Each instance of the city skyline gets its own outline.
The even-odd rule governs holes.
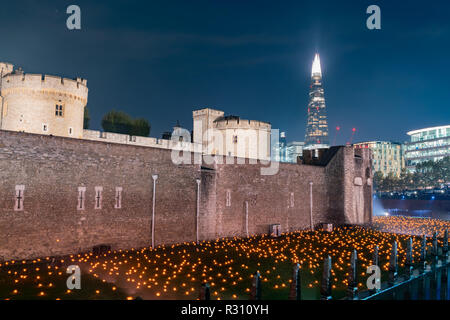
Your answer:
[[[445,13],[450,4],[443,3],[436,7],[424,7],[417,1],[408,3],[407,11],[399,4],[381,1],[382,30],[366,29],[367,3],[355,4],[320,1],[314,4],[287,3],[283,8],[264,1],[258,4],[258,14],[250,14],[255,9],[253,4],[195,2],[188,6],[181,2],[176,4],[108,2],[90,3],[82,0],[78,3],[82,12],[82,30],[70,32],[65,26],[67,6],[46,2],[19,1],[7,4],[0,14],[5,44],[0,59],[23,67],[27,73],[44,73],[87,78],[90,90],[88,107],[92,117],[92,129],[99,129],[101,117],[112,109],[124,110],[132,115],[147,118],[152,125],[151,136],[159,137],[179,120],[182,126],[191,128],[191,112],[194,108],[211,107],[247,118],[270,122],[273,128],[286,132],[288,141],[303,141],[307,116],[305,111],[308,101],[310,61],[315,52],[320,52],[326,80],[325,87],[331,143],[334,139],[336,125],[341,128],[335,144],[344,144],[350,140],[353,126],[357,129],[353,142],[376,140],[408,141],[407,131],[446,124],[450,114],[446,102],[450,99],[447,80],[449,47],[444,40],[450,29]]]

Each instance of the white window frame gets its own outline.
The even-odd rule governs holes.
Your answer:
[[[122,194],[123,188],[121,187],[116,187],[115,190],[115,204],[114,208],[117,209],[121,209],[122,207]]]
[[[23,185],[16,185],[15,188],[15,202],[14,211],[23,211],[24,209],[24,196],[25,186]]]
[[[95,210],[102,209],[102,201],[103,187],[101,186],[96,186],[95,189],[94,206],[94,208]]]
[[[232,190],[228,189],[226,191],[226,207],[231,207],[231,191]]]
[[[78,187],[78,191],[77,206],[77,210],[81,211],[84,210],[85,210],[85,197],[86,187]]]

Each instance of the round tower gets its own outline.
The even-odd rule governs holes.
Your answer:
[[[213,123],[213,129],[222,134],[223,140],[223,146],[218,146],[218,154],[246,158],[266,160],[270,160],[271,130],[271,124],[266,122],[254,120],[244,120],[237,116],[226,116],[217,118]]]
[[[26,74],[17,70],[2,77],[1,85],[2,109],[1,130],[21,131],[39,134],[43,134],[79,138],[83,138],[83,129],[84,109],[87,103],[88,91],[87,84],[87,80],[79,78],[74,80],[54,76],[37,74]],[[12,65],[5,64],[5,70],[12,70]]]

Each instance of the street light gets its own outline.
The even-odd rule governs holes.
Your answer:
[[[309,182],[310,188],[310,218],[311,230],[314,231],[313,214],[313,196],[312,192],[313,182]]]
[[[249,236],[248,221],[248,201],[245,201],[245,211],[246,217],[245,224],[246,222],[245,228],[246,226],[246,235],[247,239]]]
[[[152,175],[153,183],[153,192],[152,215],[152,248],[154,248],[154,244],[155,238],[154,234],[155,232],[155,204],[156,198],[155,200],[156,194],[156,180],[158,179],[158,175],[157,174],[153,174],[155,175]]]

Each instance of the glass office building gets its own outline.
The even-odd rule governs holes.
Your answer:
[[[281,162],[287,162],[287,155],[286,134],[285,132],[281,132],[279,138],[279,140],[273,145],[272,146],[271,155],[271,159],[272,161]]]
[[[287,144],[287,162],[293,163],[297,163],[297,159],[303,155],[303,149],[305,144],[304,142],[294,141]]]
[[[450,156],[450,125],[434,127],[411,131],[407,133],[410,137],[411,141],[405,144],[405,154],[406,168],[410,171],[414,171],[417,164],[430,160],[437,161],[442,159],[447,156]]]
[[[405,166],[404,158],[403,145],[399,143],[395,142],[385,141],[369,141],[367,142],[355,143],[354,146],[356,148],[368,148],[372,150],[373,161],[372,162],[373,172],[381,171],[385,177],[391,172],[394,176],[399,177],[402,170]]]
[[[305,139],[305,145],[304,149],[311,149],[328,148],[329,144],[328,127],[324,91],[322,84],[322,75],[319,55],[316,54],[312,65],[311,82],[308,107],[307,112],[307,123]]]

